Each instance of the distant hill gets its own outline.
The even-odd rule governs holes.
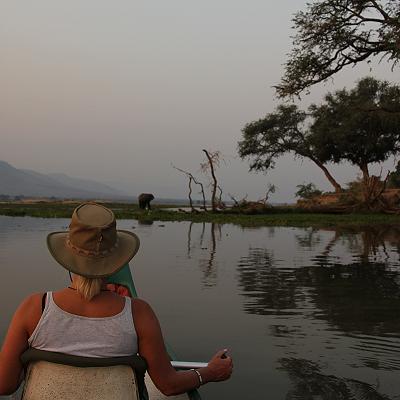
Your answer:
[[[63,174],[43,174],[29,170],[18,169],[14,167],[6,162],[0,160],[0,195],[34,197],[54,197],[62,199],[68,198],[85,199],[135,200],[137,197],[128,194],[104,184],[94,181],[74,178]]]

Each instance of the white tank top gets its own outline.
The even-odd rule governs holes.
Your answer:
[[[137,334],[134,325],[131,309],[131,299],[125,296],[125,305],[122,311],[114,316],[98,318],[86,317],[72,314],[58,307],[53,298],[52,292],[48,292],[46,298],[45,308],[39,321],[34,331],[28,340],[30,346],[37,349],[88,357],[102,357],[102,358],[134,355],[138,353]]]

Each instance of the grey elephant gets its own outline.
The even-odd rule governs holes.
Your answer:
[[[154,199],[154,198],[153,194],[149,193],[143,193],[138,196],[138,200],[139,206],[141,209],[146,209],[146,207],[149,211],[151,208],[150,202]]]

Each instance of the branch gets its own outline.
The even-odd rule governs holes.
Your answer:
[[[390,17],[383,8],[379,5],[377,1],[373,0],[370,0],[371,2],[374,6],[377,11],[382,15],[385,20],[390,20]]]
[[[388,56],[387,61],[393,62],[392,69],[400,62],[399,40],[400,22],[398,17],[399,7],[395,6],[386,8],[377,0],[361,1],[339,0],[315,0],[315,2],[306,4],[306,11],[296,13],[293,22],[297,33],[293,40],[294,49],[290,54],[286,66],[285,73],[279,85],[274,86],[277,92],[278,98],[299,96],[302,91],[318,83],[325,81],[349,65],[355,65],[381,53]]]
[[[177,170],[185,174],[190,179],[189,184],[189,188],[191,180],[193,180],[193,182],[201,187],[201,192],[203,199],[203,207],[204,211],[207,211],[206,204],[206,202],[204,188],[203,184],[199,181],[189,172],[181,169],[175,166],[171,163],[172,167]]]

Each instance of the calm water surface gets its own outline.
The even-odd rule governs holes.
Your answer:
[[[141,248],[131,265],[139,294],[152,304],[161,322],[165,337],[182,359],[205,361],[218,349],[228,347],[234,358],[235,367],[232,379],[226,383],[206,385],[202,390],[203,399],[357,399],[400,399],[399,371],[400,367],[400,228],[369,228],[362,231],[320,230],[297,228],[242,228],[231,225],[180,223],[156,223],[142,226],[136,221],[119,221],[119,228],[134,230],[141,238]],[[0,217],[0,263],[2,274],[0,282],[1,315],[0,324],[0,341],[2,341],[12,314],[21,300],[30,292],[60,289],[68,282],[68,274],[53,261],[46,248],[45,239],[48,232],[66,229],[69,220]]]

